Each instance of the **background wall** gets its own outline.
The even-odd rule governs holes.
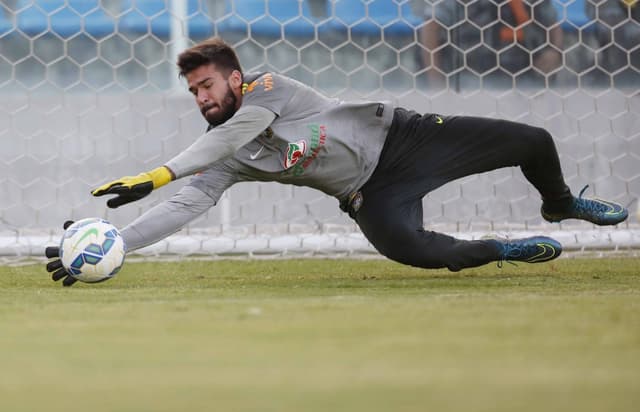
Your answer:
[[[496,59],[495,69],[476,74],[470,67],[471,51],[462,50],[463,70],[478,82],[460,82],[459,72],[436,71],[444,83],[434,81],[421,56],[426,49],[419,36],[428,19],[420,15],[422,7],[435,7],[439,2],[377,1],[336,1],[309,3],[305,1],[177,2],[187,9],[176,13],[172,2],[126,1],[8,1],[1,7],[0,58],[0,255],[39,254],[41,245],[59,237],[62,221],[100,215],[121,227],[180,188],[183,182],[175,182],[140,201],[113,211],[106,208],[104,199],[90,197],[89,190],[108,180],[159,166],[197,138],[207,128],[183,84],[177,83],[172,63],[178,45],[187,45],[217,33],[236,46],[245,71],[272,70],[288,74],[328,94],[348,99],[386,99],[421,112],[490,116],[519,121],[547,128],[556,140],[567,179],[575,193],[589,183],[588,193],[633,206],[640,193],[640,71],[638,46],[625,46],[623,32],[601,45],[595,25],[614,32],[606,23],[572,11],[586,10],[584,2],[554,1],[558,22],[564,33],[560,64],[552,73],[541,73],[528,63],[526,70],[509,74]],[[374,252],[349,218],[338,209],[336,200],[314,190],[271,183],[242,183],[229,190],[221,202],[171,241],[149,250],[212,253],[345,253]],[[540,198],[517,169],[505,169],[464,179],[437,190],[424,198],[425,226],[472,238],[486,232],[555,231],[574,247],[623,248],[638,244],[637,226],[633,219],[616,229],[598,230],[585,223],[546,224],[539,215]],[[311,14],[313,4],[320,7],[320,16]],[[443,47],[456,47],[455,35]],[[623,23],[634,27],[639,24],[629,17]],[[435,19],[449,34],[454,31]],[[171,31],[172,21],[180,31]]]

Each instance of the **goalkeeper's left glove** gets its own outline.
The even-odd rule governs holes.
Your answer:
[[[73,285],[77,280],[69,274],[63,266],[59,256],[59,247],[47,247],[45,250],[45,256],[49,259],[54,259],[47,263],[46,270],[52,274],[52,278],[55,282],[63,278],[62,284],[66,287]],[[75,222],[69,220],[64,223],[63,228],[66,229]]]
[[[150,171],[142,173],[136,176],[127,176],[105,184],[95,189],[91,193],[95,196],[100,196],[108,194],[119,195],[107,201],[107,206],[111,208],[116,208],[124,204],[138,200],[150,194],[153,190],[165,185],[172,181],[174,176],[170,169],[165,166],[163,166]]]

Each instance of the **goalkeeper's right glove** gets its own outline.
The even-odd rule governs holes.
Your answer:
[[[126,176],[114,181],[105,184],[97,188],[91,192],[94,196],[100,196],[108,194],[119,195],[107,201],[107,206],[111,208],[116,208],[124,204],[138,200],[148,195],[154,190],[171,182],[174,178],[173,172],[167,166],[162,166],[148,172],[142,173],[136,176]]]
[[[46,264],[46,271],[52,273],[52,278],[55,282],[63,278],[62,284],[66,287],[73,285],[77,280],[69,274],[63,266],[61,261],[59,257],[59,247],[47,247],[45,250],[45,256],[49,259],[55,259]],[[68,220],[63,225],[63,229],[65,230],[75,222]]]

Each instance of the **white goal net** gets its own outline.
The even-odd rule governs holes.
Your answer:
[[[589,183],[588,195],[612,199],[636,209],[636,200],[640,195],[640,3],[633,0],[115,0],[3,0],[0,4],[0,257],[41,255],[44,245],[57,242],[64,220],[100,216],[121,227],[179,189],[183,182],[174,182],[140,201],[114,210],[107,209],[104,198],[93,198],[88,191],[108,180],[157,167],[195,140],[207,127],[174,70],[175,53],[201,40],[217,34],[235,46],[245,71],[271,70],[289,75],[330,95],[353,99],[391,99],[397,104],[422,112],[499,117],[545,127],[555,137],[567,181],[575,193]],[[375,255],[375,251],[348,217],[339,210],[337,201],[315,190],[271,183],[242,183],[227,190],[220,204],[177,234],[143,251],[155,254],[226,256]],[[487,234],[553,233],[568,249],[626,251],[640,246],[640,234],[635,215],[617,228],[598,228],[578,221],[552,225],[541,221],[539,195],[513,167],[463,179],[436,190],[424,199],[424,226],[468,239]]]

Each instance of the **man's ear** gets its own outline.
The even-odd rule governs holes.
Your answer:
[[[241,72],[237,70],[233,70],[229,77],[229,81],[228,79],[230,85],[233,89],[237,89],[241,88],[242,82],[242,74]]]

